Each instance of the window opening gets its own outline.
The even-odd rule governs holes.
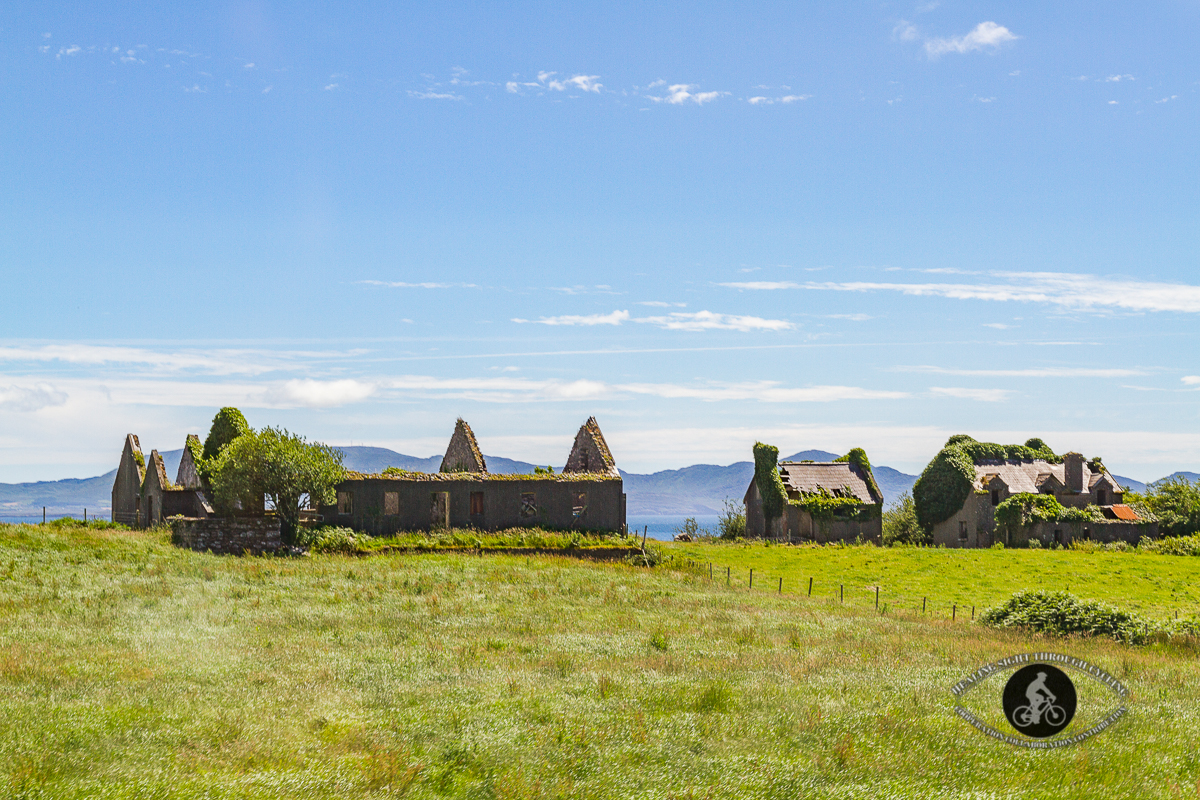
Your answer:
[[[470,492],[470,514],[473,516],[481,516],[484,512],[484,492]]]
[[[393,516],[399,514],[399,496],[398,492],[384,492],[384,514]]]
[[[526,492],[521,494],[521,509],[520,514],[523,519],[527,519],[537,516],[537,511],[536,496],[534,492]]]
[[[992,489],[991,492],[991,504],[994,506],[998,506],[1000,502],[1000,493],[998,489]]]
[[[586,510],[587,504],[587,492],[573,492],[573,505],[572,510],[574,519],[578,519],[583,515]]]
[[[353,512],[353,493],[348,491],[339,491],[337,494],[337,509],[339,515],[351,515]]]

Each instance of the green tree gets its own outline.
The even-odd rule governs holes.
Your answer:
[[[223,407],[214,417],[208,436],[204,442],[203,457],[206,461],[212,461],[217,458],[221,450],[242,435],[252,431],[243,414],[235,407]]]
[[[250,431],[237,437],[222,449],[211,470],[214,499],[220,513],[230,515],[239,511],[260,508],[265,496],[281,520],[281,535],[286,543],[294,542],[301,509],[311,504],[328,504],[334,501],[334,486],[345,477],[341,451],[323,444],[307,442],[304,438],[279,428],[268,427],[258,432]]]
[[[918,521],[915,504],[910,493],[904,492],[890,508],[882,513],[882,536],[884,545],[920,545],[930,543],[930,539]]]
[[[1124,497],[1127,504],[1143,504],[1158,518],[1160,534],[1164,536],[1175,536],[1188,535],[1200,532],[1200,480],[1192,482],[1181,475],[1174,475],[1148,485],[1146,494],[1126,493]]]
[[[724,508],[718,519],[717,528],[719,538],[729,540],[743,538],[746,533],[746,516],[743,504],[727,498],[724,502]]]

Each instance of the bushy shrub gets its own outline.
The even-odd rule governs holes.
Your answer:
[[[729,540],[744,538],[746,533],[746,519],[744,506],[741,504],[727,498],[724,502],[724,508],[718,519],[717,530],[719,538]]]
[[[1042,543],[1036,538],[1029,538],[1025,546],[1029,549],[1042,549]]]
[[[1166,555],[1187,556],[1200,556],[1200,535],[1170,537],[1158,540],[1153,540],[1144,536],[1137,547],[1141,551]]]
[[[999,526],[1013,532],[1017,528],[1039,522],[1060,520],[1067,511],[1053,496],[1030,493],[1018,493],[1007,498],[996,507],[994,514],[995,523]]]
[[[904,492],[892,506],[883,513],[882,524],[882,533],[883,543],[888,546],[903,545],[921,545],[930,543],[930,539],[920,525],[916,513],[915,505],[911,494]]]
[[[350,528],[330,526],[326,526],[316,529],[300,529],[296,534],[296,545],[315,553],[340,553],[351,554],[357,552],[359,548],[359,535]]]
[[[1127,503],[1146,507],[1158,520],[1160,533],[1164,536],[1185,536],[1200,532],[1200,481],[1192,482],[1180,475],[1175,475],[1151,484],[1144,495],[1128,493],[1125,498]]]
[[[1139,616],[1096,601],[1083,600],[1065,591],[1034,590],[1017,592],[1001,605],[985,610],[980,619],[983,623],[998,628],[1014,628],[1062,636],[1076,634],[1090,636],[1105,636],[1130,644],[1144,643],[1155,630],[1155,626]]]
[[[208,435],[205,441],[202,456],[207,461],[211,461],[217,457],[222,449],[240,436],[252,430],[241,411],[233,407],[224,407],[215,415]]]

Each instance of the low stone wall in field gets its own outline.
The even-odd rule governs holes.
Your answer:
[[[236,518],[176,518],[169,519],[172,530],[172,543],[177,546],[202,552],[209,551],[218,554],[242,555],[247,552],[255,554],[278,551],[282,546],[279,518],[270,517]]]

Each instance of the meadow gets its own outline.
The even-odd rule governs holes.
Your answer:
[[[898,612],[919,612],[924,597],[928,614],[948,617],[956,604],[960,613],[997,604],[1019,589],[1067,590],[1080,597],[1107,602],[1150,618],[1188,617],[1200,613],[1200,558],[1161,555],[1131,550],[1124,552],[1086,552],[1075,550],[888,548],[868,546],[781,546],[752,542],[728,543],[719,541],[663,544],[667,552],[702,565],[714,564],[714,577],[725,582],[725,568],[729,566],[731,583],[747,586],[753,568],[756,588],[778,590],[778,579],[782,577],[784,592],[807,594],[809,578],[813,578],[813,597],[828,598],[839,594],[843,585],[846,604],[874,607],[875,587],[879,586],[880,603]]]
[[[212,798],[304,797],[653,798],[1005,798],[1182,797],[1200,794],[1198,644],[1182,637],[1133,648],[1102,640],[1055,640],[907,613],[876,613],[872,607],[709,582],[696,571],[575,561],[560,557],[444,554],[259,558],[219,557],[174,549],[163,531],[134,532],[65,526],[3,526],[0,534],[0,792],[11,797]],[[1130,713],[1112,729],[1080,746],[1049,752],[1025,751],[987,739],[954,716],[949,687],[980,665],[1007,655],[1041,648],[1068,652],[1103,667],[1131,686]],[[1054,564],[1073,553],[1043,552],[1030,562],[1016,551],[979,556],[1018,556],[1012,561],[934,561],[964,587],[977,570],[1002,594],[1028,578],[1021,571]],[[671,547],[704,558],[715,552],[773,559],[790,548],[690,546]],[[1165,588],[1184,559],[1115,554],[1159,577]],[[1098,718],[1112,698],[1080,677],[1081,723]],[[905,565],[906,551],[875,551]],[[849,559],[834,547],[819,553]]]

